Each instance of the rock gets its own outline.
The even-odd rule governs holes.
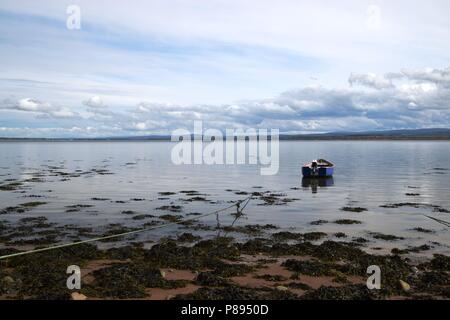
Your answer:
[[[277,286],[276,289],[280,291],[286,291],[289,289],[287,287],[283,286],[279,285],[281,286]]]
[[[165,278],[166,276],[166,275],[165,271],[160,270],[162,271],[160,271],[162,278]]]
[[[9,276],[4,276],[6,277],[2,278],[2,282],[6,285],[11,285],[15,283],[15,282],[13,278]]]
[[[410,285],[404,281],[403,280],[399,280],[400,285],[403,290],[407,292],[408,291],[411,289]]]
[[[88,297],[82,294],[77,292],[74,292],[71,294],[72,300],[86,300],[87,298]]]

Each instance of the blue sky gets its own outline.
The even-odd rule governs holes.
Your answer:
[[[193,120],[203,120],[208,128],[278,128],[282,132],[314,132],[376,130],[410,128],[450,127],[450,3],[444,0],[420,1],[357,1],[243,0],[189,0],[112,2],[104,0],[90,1],[41,1],[1,0],[0,8],[0,136],[23,137],[83,137],[169,133],[176,128],[193,129]],[[73,3],[80,8],[81,30],[70,30],[66,27],[67,7]]]

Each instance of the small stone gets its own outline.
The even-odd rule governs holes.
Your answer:
[[[412,266],[412,271],[416,274],[420,273],[419,272],[419,269],[418,268],[414,266],[413,268]]]
[[[6,277],[2,278],[2,282],[7,285],[11,285],[15,283],[13,282],[15,282],[13,278],[9,276],[4,276]]]
[[[162,277],[165,278],[166,277],[166,273],[165,272],[161,270],[160,272]]]
[[[408,291],[411,289],[410,285],[404,281],[403,280],[399,280],[400,285],[403,290],[407,292]]]
[[[287,287],[283,286],[279,285],[281,286],[277,286],[276,289],[280,291],[286,291],[289,289]]]
[[[87,298],[88,297],[83,294],[76,292],[74,292],[71,294],[72,300],[86,300]]]

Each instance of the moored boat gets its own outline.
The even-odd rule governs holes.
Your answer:
[[[319,160],[314,160],[309,163],[303,165],[302,169],[302,173],[304,177],[329,177],[333,176],[334,170],[334,164],[324,159],[317,159]]]

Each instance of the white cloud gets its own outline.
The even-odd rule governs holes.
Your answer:
[[[80,115],[68,107],[64,107],[53,105],[48,102],[42,102],[36,99],[28,98],[24,98],[17,100],[5,99],[0,105],[0,109],[7,110],[12,110],[24,113],[30,113],[39,117],[62,118],[73,119],[71,118],[76,118]]]
[[[103,101],[101,97],[97,96],[92,96],[94,97],[91,97],[87,100],[83,102],[83,104],[91,108],[105,108],[106,106]]]
[[[141,131],[148,130],[147,124],[144,122],[139,122],[137,123],[133,123],[132,126],[135,130]]]
[[[53,110],[50,112],[51,116],[55,117],[56,118],[73,118],[77,116],[77,114],[66,107],[61,108],[56,110]]]
[[[450,68],[444,69],[442,70],[430,68],[424,69],[417,69],[413,70],[405,69],[402,70],[402,74],[406,77],[411,80],[432,82],[436,84],[440,84],[446,86],[450,86]]]
[[[390,79],[385,77],[386,76],[381,76],[374,73],[360,74],[358,74],[352,73],[349,78],[349,80],[348,80],[351,85],[358,84],[369,87],[377,89],[384,89],[393,87],[393,85]]]
[[[23,98],[25,99],[20,99],[16,105],[16,107],[18,110],[34,112],[47,112],[53,108],[47,103],[43,103],[37,100],[36,100],[29,98]]]

